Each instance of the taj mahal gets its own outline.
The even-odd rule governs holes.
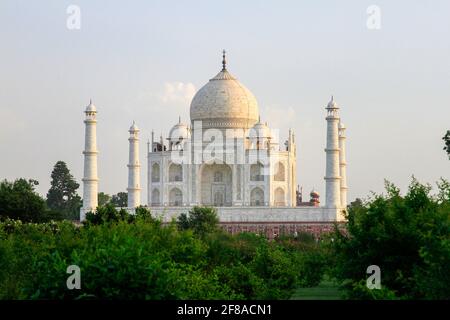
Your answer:
[[[308,225],[318,225],[344,220],[343,213],[347,204],[345,141],[345,127],[341,121],[337,104],[332,97],[326,107],[327,134],[324,143],[326,168],[324,173],[326,195],[323,204],[317,191],[311,191],[309,201],[303,201],[303,195],[298,187],[297,174],[297,152],[295,135],[290,128],[286,133],[271,128],[260,113],[256,97],[227,70],[227,62],[224,50],[221,70],[196,92],[190,104],[190,123],[185,123],[178,119],[165,137],[161,136],[156,138],[153,131],[146,147],[147,171],[145,189],[141,183],[139,154],[140,146],[139,128],[134,121],[129,129],[128,198],[128,211],[143,205],[166,222],[194,206],[216,206],[220,222],[231,231],[255,231],[269,228],[272,233],[280,232],[280,228],[288,228],[292,233]],[[97,197],[99,180],[97,173],[97,140],[96,136],[97,108],[91,101],[85,110],[85,148],[84,153],[83,204],[80,213],[80,221],[84,220],[86,212],[95,210],[98,205]],[[141,202],[141,192],[147,192],[147,204]],[[287,140],[280,142],[280,135],[287,135]]]

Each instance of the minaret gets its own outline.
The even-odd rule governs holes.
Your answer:
[[[98,155],[96,139],[96,126],[97,122],[96,117],[97,112],[95,106],[91,100],[85,111],[85,150],[83,151],[84,157],[84,176],[82,180],[83,182],[83,206],[80,212],[80,221],[84,221],[86,212],[95,211],[98,205],[98,187],[97,164],[97,155]]]
[[[345,208],[347,205],[347,193],[346,168],[346,142],[345,129],[346,129],[345,125],[341,122],[339,124],[339,146],[340,152],[339,151],[340,174],[340,191],[341,207]]]
[[[326,184],[326,197],[325,206],[329,208],[336,208],[340,207],[340,187],[339,164],[339,149],[338,126],[339,120],[338,106],[332,97],[326,108],[327,112],[327,143],[325,151],[326,153],[326,174],[325,178]]]
[[[128,195],[128,208],[135,208],[140,206],[140,173],[139,150],[139,130],[134,121],[129,130],[130,135],[129,139],[129,164],[127,165],[128,169],[128,189],[127,187]]]

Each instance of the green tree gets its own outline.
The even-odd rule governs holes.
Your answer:
[[[363,205],[363,201],[359,198],[356,198],[355,200],[351,202],[349,206],[352,207],[359,207]]]
[[[358,206],[349,206],[347,232],[336,231],[333,244],[334,270],[335,275],[343,284],[348,296],[352,298],[366,298],[446,299],[450,298],[450,277],[448,270],[450,259],[450,184],[443,179],[438,185],[439,195],[431,195],[431,186],[420,184],[414,177],[405,196],[397,187],[386,181],[386,195],[375,195],[374,198]],[[378,265],[381,270],[382,291],[370,290],[364,285],[367,278],[366,270],[369,265]]]
[[[99,206],[103,206],[111,202],[111,196],[103,192],[99,192],[101,193],[98,193],[98,204]]]
[[[18,179],[13,182],[4,181],[0,183],[0,217],[4,218],[8,217],[14,219],[19,219],[23,221],[31,221],[37,222],[49,219],[48,218],[48,213],[46,209],[45,200],[35,191],[35,187],[39,183],[35,180]]]
[[[195,234],[199,236],[203,236],[207,234],[218,230],[218,224],[219,220],[217,214],[216,209],[211,207],[201,207],[195,206],[190,210],[188,214],[182,213],[178,218],[177,224],[179,229],[182,230],[192,229]]]
[[[123,209],[119,211],[115,209],[115,207],[110,203],[103,206],[98,206],[95,212],[87,212],[86,217],[85,224],[91,224],[95,225],[107,223],[118,223],[116,222],[127,220],[130,215]]]
[[[120,192],[115,195],[112,196],[110,203],[117,207],[127,207],[128,196],[126,192]]]
[[[445,135],[442,139],[444,140],[445,145],[443,149],[446,151],[449,157],[450,160],[450,130],[447,130],[446,134]]]
[[[66,163],[62,161],[57,161],[51,174],[51,186],[47,194],[47,206],[51,209],[62,213],[65,218],[72,219],[77,219],[79,215],[79,210],[81,206],[81,200],[76,191],[79,187],[79,185],[75,180],[67,167]]]
[[[433,220],[429,222],[433,225],[432,229],[436,232],[428,232],[422,235],[424,244],[420,249],[420,256],[423,260],[424,264],[416,270],[415,280],[418,288],[422,290],[427,298],[436,299],[450,299],[450,274],[448,271],[450,264],[450,183],[442,178],[437,184],[439,192],[435,200],[438,205],[438,208],[433,216]]]

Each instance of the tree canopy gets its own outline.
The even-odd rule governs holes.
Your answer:
[[[346,233],[336,230],[334,244],[334,274],[341,282],[350,298],[447,299],[450,295],[450,275],[447,270],[450,263],[450,184],[444,180],[438,182],[438,194],[431,195],[431,185],[423,185],[413,178],[407,193],[403,196],[396,186],[386,181],[386,195],[376,195],[371,199],[360,204],[349,207],[347,229]],[[372,265],[378,265],[381,271],[381,282],[382,290],[369,290],[366,285],[367,268]]]
[[[194,233],[201,236],[212,232],[216,231],[218,227],[219,219],[217,215],[216,209],[211,207],[201,207],[195,206],[190,210],[188,214],[182,213],[178,218],[178,229],[183,230],[192,229]]]
[[[50,209],[60,212],[68,219],[77,219],[79,215],[79,210],[81,206],[81,199],[77,192],[79,185],[75,180],[69,170],[65,162],[59,160],[55,165],[51,174],[51,186],[47,194],[47,204]]]
[[[158,219],[152,217],[148,209],[139,207],[133,215],[123,209],[119,211],[110,204],[104,207],[98,207],[95,213],[87,213],[85,222],[80,227],[66,221],[41,224],[27,224],[16,221],[0,221],[0,299],[155,299],[288,299],[298,285],[314,284],[318,279],[311,279],[310,275],[317,275],[324,265],[319,255],[307,248],[293,243],[294,239],[283,241],[270,241],[264,237],[246,233],[231,235],[217,229],[201,227],[197,230],[207,231],[200,237],[192,229],[180,230],[174,222],[165,225]],[[81,290],[67,290],[68,265],[76,265],[83,271]],[[191,219],[204,215],[211,218],[213,210],[199,208]],[[192,227],[204,226],[205,222],[196,224]],[[212,222],[209,218],[197,220]]]
[[[47,211],[45,201],[35,190],[35,186],[39,183],[35,180],[27,180],[22,178],[16,180],[13,182],[9,182],[6,180],[0,182],[0,217],[4,218],[8,217],[12,219],[19,219],[23,221],[31,221],[36,222],[46,220],[47,216]]]
[[[110,201],[110,203],[117,207],[127,207],[128,198],[128,194],[125,192],[119,192],[115,195],[113,195]]]
[[[103,206],[111,202],[111,196],[103,192],[99,192],[98,195],[98,204],[99,206]]]

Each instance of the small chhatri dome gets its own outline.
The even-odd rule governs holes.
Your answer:
[[[331,96],[331,99],[327,106],[327,108],[332,109],[338,108],[338,106],[336,102],[335,103],[334,98],[335,97]]]
[[[262,123],[259,116],[258,122],[250,129],[249,133],[249,137],[252,138],[272,138],[272,134],[270,129],[267,124],[268,123]]]
[[[169,133],[169,135],[168,139],[171,140],[175,140],[188,139],[189,137],[189,128],[187,124],[181,122],[181,118],[179,116],[179,120],[177,124],[173,126]]]
[[[129,130],[131,132],[139,131],[139,129],[136,124],[134,120]]]
[[[89,104],[86,108],[85,112],[97,112],[95,105],[92,103],[92,99],[91,98]]]
[[[339,123],[339,129],[346,129],[346,127],[344,123],[340,122]]]
[[[257,122],[259,114],[258,105],[256,99],[252,93],[234,77],[230,74],[226,68],[225,52],[223,52],[222,61],[222,70],[197,92],[191,102],[190,111],[191,122],[201,120],[204,128],[212,127],[219,128],[250,128]]]

